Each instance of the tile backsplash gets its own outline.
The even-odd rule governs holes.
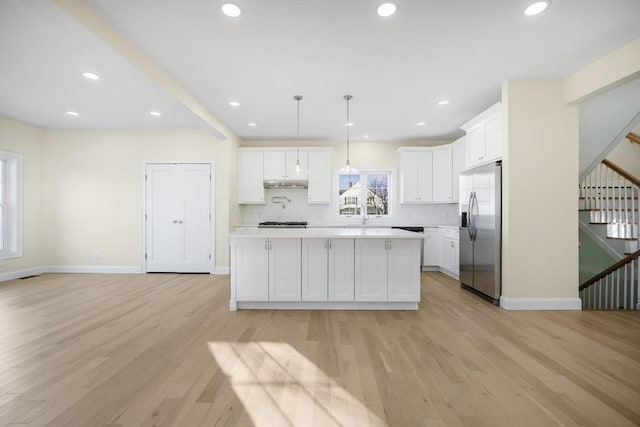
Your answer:
[[[265,195],[266,205],[241,205],[240,210],[243,225],[254,225],[264,221],[306,221],[311,225],[334,225],[357,224],[361,223],[361,217],[342,218],[337,215],[337,204],[320,204],[316,205],[307,203],[307,189],[265,189]],[[371,218],[367,221],[368,225],[378,224],[383,225],[456,225],[458,216],[458,204],[428,204],[424,205],[402,204],[395,204],[392,209],[392,218],[384,220]],[[278,203],[271,200],[284,201],[284,203]]]

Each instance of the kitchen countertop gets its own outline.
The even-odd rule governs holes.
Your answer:
[[[421,239],[424,237],[420,234],[399,229],[366,227],[354,227],[350,228],[342,227],[336,227],[332,228],[239,228],[229,234],[229,238],[381,238],[404,239]]]

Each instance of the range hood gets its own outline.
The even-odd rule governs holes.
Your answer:
[[[308,188],[308,180],[264,180],[263,183],[264,188],[271,189],[304,189]]]

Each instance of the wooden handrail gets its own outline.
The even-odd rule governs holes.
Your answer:
[[[610,161],[606,159],[605,158],[602,162],[602,163],[629,181],[633,184],[639,187],[640,187],[640,180],[634,176],[630,173]]]
[[[637,135],[631,132],[627,134],[626,137],[632,143],[640,144],[640,137]]]
[[[603,271],[585,282],[579,286],[579,291],[587,288],[616,270],[630,263],[636,259],[640,256],[640,249],[639,251],[634,252]]]

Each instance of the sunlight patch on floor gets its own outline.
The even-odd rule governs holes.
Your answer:
[[[216,361],[228,378],[234,391],[242,403],[245,410],[256,426],[367,426],[382,426],[386,425],[354,396],[325,374],[312,362],[288,344],[271,342],[249,342],[243,343],[209,342],[209,348]]]

